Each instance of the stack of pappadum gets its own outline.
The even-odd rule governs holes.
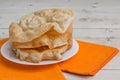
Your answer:
[[[23,16],[18,23],[12,22],[9,28],[9,30],[10,44],[12,48],[16,55],[16,57],[22,60],[30,62],[39,62],[42,60],[61,60],[62,58],[62,54],[69,49],[72,45],[72,23],[74,18],[74,14],[72,10],[68,9],[61,9],[57,8],[59,9],[45,9],[38,11],[32,13],[27,15]]]

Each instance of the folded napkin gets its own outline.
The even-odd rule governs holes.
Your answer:
[[[74,56],[68,60],[65,61],[57,64],[52,65],[40,66],[32,66],[20,65],[9,61],[5,59],[0,55],[0,80],[65,80],[65,78],[60,70],[76,74],[87,75],[94,75],[110,60],[118,53],[118,49],[111,47],[95,44],[89,43],[87,42],[77,41],[79,45],[80,46],[78,51],[75,56]],[[8,40],[7,38],[5,39],[0,40],[0,47],[1,47],[3,43],[7,41]],[[61,70],[60,69],[61,67]]]
[[[0,80],[65,80],[65,78],[62,73],[58,65],[56,64],[52,65],[40,66],[34,66],[20,65],[9,61],[5,59],[0,55]],[[8,40],[7,38],[5,39],[0,40],[0,48],[1,46],[4,42]]]
[[[108,64],[108,60],[109,62],[113,57],[114,56],[118,53],[118,49],[111,47],[101,45],[89,43],[87,42],[78,41],[79,47],[80,45],[79,50],[75,56],[74,56],[70,59],[59,64],[62,70],[68,72],[77,74],[88,75],[95,75],[107,62]]]

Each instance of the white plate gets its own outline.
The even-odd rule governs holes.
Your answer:
[[[27,65],[44,65],[53,64],[64,61],[70,58],[76,54],[78,50],[79,47],[77,42],[74,40],[73,41],[73,46],[67,51],[62,55],[63,59],[58,61],[56,60],[45,60],[38,63],[34,63],[18,60],[20,59],[16,58],[15,54],[12,50],[9,44],[10,42],[9,41],[5,42],[1,48],[1,55],[8,60],[16,63]]]

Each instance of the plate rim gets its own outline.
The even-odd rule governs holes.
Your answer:
[[[55,61],[53,60],[53,62],[52,63],[47,63],[47,64],[41,64],[41,62],[38,63],[26,62],[26,61],[23,61],[16,58],[18,61],[13,60],[11,58],[9,58],[4,55],[4,51],[3,50],[5,50],[4,47],[6,47],[8,45],[9,48],[10,48],[10,45],[9,45],[9,40],[7,40],[1,47],[0,51],[1,51],[2,58],[3,57],[9,61],[13,62],[18,64],[22,64],[22,65],[50,65],[50,64],[56,64],[56,63],[59,63],[67,60],[70,59],[72,57],[77,54],[78,51],[80,46],[78,45],[78,42],[75,39],[73,39],[73,43],[74,45],[72,45],[72,47],[68,51],[71,50],[72,47],[74,47],[74,45],[76,45],[76,50],[74,51],[74,53],[72,53],[72,55],[70,57],[58,61],[57,60]],[[64,54],[67,53],[67,51]],[[10,56],[9,54],[8,56]],[[12,52],[14,52],[12,51]],[[44,61],[45,62],[45,60]],[[12,50],[12,49],[11,49]],[[15,57],[14,57],[15,58]],[[50,61],[50,60],[49,60]],[[18,61],[19,61],[19,62]]]

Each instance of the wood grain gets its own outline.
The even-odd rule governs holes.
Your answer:
[[[120,49],[120,0],[58,0],[60,1],[56,0],[0,0],[0,38],[10,37],[9,36],[8,29],[11,22],[15,22],[17,21],[24,15],[32,12],[38,10],[45,8],[68,8],[73,9],[75,12],[76,17],[75,18],[73,25],[73,37],[76,39],[80,40],[94,43],[103,45],[112,46],[117,48]],[[120,79],[120,54],[116,55],[111,61],[98,72],[97,75],[93,76],[84,76],[66,73],[64,73],[64,74],[67,79],[68,80],[116,80]]]

